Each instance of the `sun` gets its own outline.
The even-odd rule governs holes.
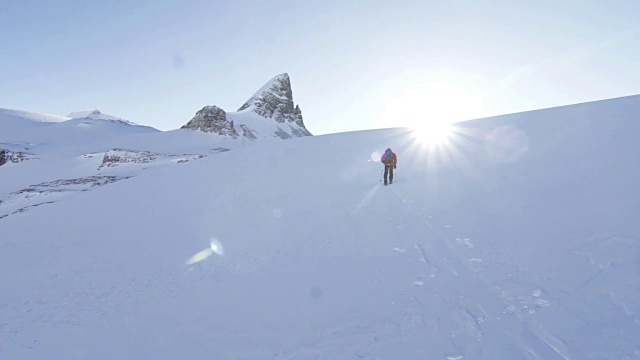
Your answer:
[[[458,121],[481,117],[487,110],[481,98],[472,94],[465,89],[449,83],[433,81],[435,82],[418,83],[408,86],[402,91],[398,91],[396,96],[387,101],[381,113],[380,118],[384,126],[394,127],[399,126],[409,127],[417,139],[424,143],[433,144],[442,144],[447,142],[454,133],[452,123]]]
[[[448,143],[453,133],[453,126],[448,123],[440,123],[436,122],[431,124],[420,124],[417,126],[412,126],[411,129],[413,137],[417,139],[421,143],[429,145],[444,145]]]

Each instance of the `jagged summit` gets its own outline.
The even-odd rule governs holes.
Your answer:
[[[292,122],[304,128],[300,107],[294,104],[290,79],[288,73],[282,73],[273,78],[262,87],[238,109],[238,112],[249,110],[254,112],[266,118],[274,119],[278,123]]]
[[[69,114],[68,117],[74,119],[85,119],[102,120],[115,121],[124,123],[130,125],[137,125],[137,124],[128,120],[111,115],[103,113],[97,109],[93,109],[91,110],[85,110],[75,111]]]
[[[210,132],[225,136],[239,137],[250,140],[261,138],[275,137],[284,139],[294,137],[308,136],[312,135],[305,127],[299,106],[294,104],[290,79],[287,72],[276,76],[266,83],[235,112],[228,113],[216,106],[207,106],[198,112],[194,118],[181,128]]]
[[[290,79],[288,73],[284,73],[276,76],[270,80],[257,91],[237,110],[242,111],[254,105],[254,107],[260,107],[260,103],[269,98],[275,98],[281,101],[293,103],[293,98]]]

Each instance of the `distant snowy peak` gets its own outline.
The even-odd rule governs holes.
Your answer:
[[[69,120],[69,118],[55,115],[36,113],[18,110],[10,109],[4,109],[0,108],[0,120],[7,121],[27,121],[39,123],[57,123]]]
[[[238,138],[238,134],[236,131],[232,120],[228,119],[224,110],[216,106],[205,106],[203,109],[199,110],[196,114],[186,125],[182,126],[183,129],[199,130],[204,132],[215,133],[224,136],[230,136],[234,138]]]
[[[37,142],[33,137],[33,133],[39,131],[44,128],[55,126],[69,120],[69,118],[53,115],[29,112],[25,111],[0,108],[0,146],[8,150],[20,151],[21,150],[27,150],[31,144]]]
[[[228,113],[216,106],[207,106],[200,110],[191,121],[181,128],[186,129],[198,130],[236,138],[246,139],[251,141],[261,138],[278,138],[285,139],[312,135],[305,127],[299,106],[294,104],[289,75],[285,73],[275,77],[264,85],[240,107],[237,112]]]
[[[123,123],[129,125],[137,125],[136,123],[111,115],[103,113],[100,110],[94,109],[92,110],[84,110],[72,112],[68,117],[74,119],[85,119],[102,120],[113,121]]]

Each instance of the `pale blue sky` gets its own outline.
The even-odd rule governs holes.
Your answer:
[[[102,1],[68,0],[50,1],[4,0],[0,14],[0,107],[61,115],[92,108],[164,130],[179,128],[205,105],[216,105],[233,112],[264,83],[277,74],[287,72],[291,76],[294,99],[301,107],[307,128],[314,134],[410,125],[421,122],[482,117],[640,93],[640,1],[590,0],[482,1],[362,1],[340,0],[311,1],[295,0],[246,1],[120,0]]]

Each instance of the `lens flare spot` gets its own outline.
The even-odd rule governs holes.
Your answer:
[[[221,256],[224,255],[224,249],[222,245],[218,240],[214,239],[212,239],[210,243],[210,247],[213,252]]]
[[[215,251],[210,248],[201,251],[196,254],[189,259],[186,263],[187,265],[191,265],[202,261],[206,259],[214,253],[214,252]]]
[[[221,256],[224,254],[223,246],[217,239],[211,239],[209,247],[199,252],[186,261],[186,265],[192,265],[205,260],[215,253]]]

